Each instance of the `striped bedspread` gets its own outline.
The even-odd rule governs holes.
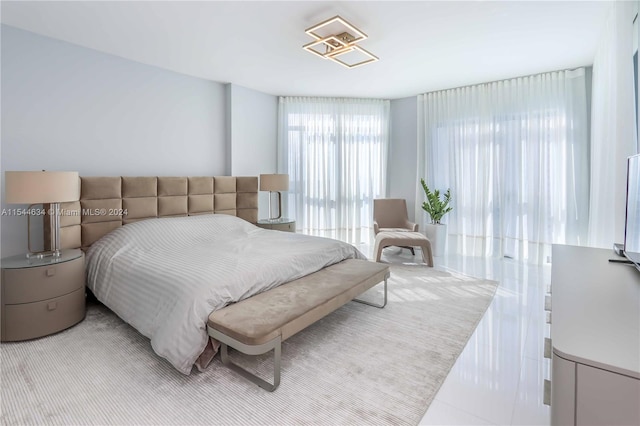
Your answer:
[[[210,313],[232,303],[309,274],[348,258],[365,258],[355,247],[335,240],[277,231],[264,230],[236,217],[227,215],[205,215],[190,217],[150,219],[126,225],[108,234],[92,245],[87,254],[87,283],[97,298],[124,320],[150,339],[155,352],[166,359],[182,373],[189,374],[194,364],[207,345],[206,321]]]

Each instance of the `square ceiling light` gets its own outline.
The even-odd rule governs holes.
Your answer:
[[[342,41],[335,36],[328,36],[328,37],[319,39],[309,43],[303,46],[304,49],[312,53],[314,53],[324,58],[326,58],[329,54],[338,52],[340,50],[349,45],[347,43]]]
[[[379,58],[357,44],[358,43],[368,38],[366,34],[347,21],[339,16],[335,16],[305,30],[305,32],[315,40],[302,46],[304,49],[325,59],[329,59],[348,68],[352,68],[379,60]]]

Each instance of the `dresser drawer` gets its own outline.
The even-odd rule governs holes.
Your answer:
[[[14,341],[31,339],[43,336],[63,330],[81,321],[85,315],[85,289],[82,288],[64,296],[43,301],[31,303],[12,305],[4,305],[2,315],[2,341]]]
[[[3,304],[18,304],[44,300],[64,295],[83,288],[85,284],[84,269],[84,255],[77,259],[56,264],[29,268],[13,269],[2,269],[2,278]]]

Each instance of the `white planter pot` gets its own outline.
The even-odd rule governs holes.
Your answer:
[[[426,237],[430,240],[433,254],[433,256],[443,256],[445,251],[445,247],[447,235],[446,230],[446,224],[425,224],[425,231]]]

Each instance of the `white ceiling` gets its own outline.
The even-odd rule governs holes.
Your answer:
[[[20,2],[2,1],[1,21],[6,24],[143,63],[219,82],[229,82],[276,95],[336,96],[384,98],[399,98],[441,89],[592,64],[598,37],[612,3],[595,1],[497,2],[472,1],[456,2],[412,1],[363,2],[357,1],[331,2],[286,2],[272,1],[250,2],[167,2],[163,1],[121,2],[70,1]],[[357,68],[347,69],[305,51],[300,47],[311,40],[303,31],[308,27],[335,15],[340,15],[370,35],[361,45],[379,57],[380,61]]]

